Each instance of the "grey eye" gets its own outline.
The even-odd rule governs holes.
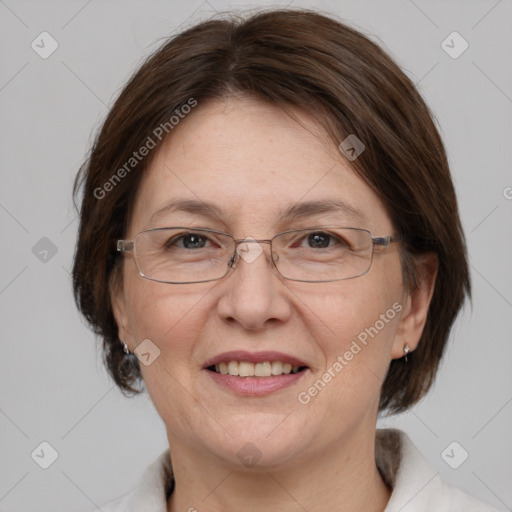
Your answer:
[[[204,248],[208,240],[208,238],[202,235],[195,233],[189,233],[187,234],[178,236],[170,239],[166,242],[165,246],[169,248],[176,246],[180,248],[191,249],[199,249]]]
[[[325,248],[331,246],[332,237],[330,234],[323,232],[311,233],[307,238],[308,245],[313,248]]]

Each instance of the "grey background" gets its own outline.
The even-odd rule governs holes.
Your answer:
[[[0,511],[65,511],[89,509],[133,488],[146,466],[167,446],[164,427],[146,396],[127,400],[115,389],[102,367],[94,339],[80,319],[73,302],[69,275],[77,227],[76,213],[70,200],[73,178],[107,109],[132,71],[167,35],[230,7],[257,7],[247,3],[230,4],[222,0],[156,1],[0,1],[1,74],[0,79],[1,143],[0,226],[1,230],[0,271],[1,356],[0,369]],[[417,0],[296,2],[290,6],[317,8],[340,16],[384,46],[419,86],[436,116],[446,142],[468,240],[474,288],[474,303],[458,320],[434,389],[426,399],[406,415],[380,420],[381,425],[402,427],[445,479],[505,510],[512,510],[512,347],[511,236],[512,202],[512,65],[512,4],[511,0],[435,1]],[[59,454],[54,464],[44,471],[30,456],[43,440],[49,442]],[[30,46],[43,30],[49,32],[60,46],[48,59],[42,59]],[[451,32],[458,31],[470,46],[458,59],[451,58],[440,45]],[[469,457],[458,469],[452,469],[440,455],[453,440],[460,444],[448,452],[453,466],[467,450]],[[257,5],[285,5],[290,2],[261,2]]]

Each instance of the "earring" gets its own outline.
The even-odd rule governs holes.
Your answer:
[[[123,344],[124,351],[126,354],[130,354],[130,351],[126,342],[122,342]]]
[[[405,362],[407,362],[407,356],[410,351],[411,350],[409,345],[407,344],[406,344],[403,349],[403,351],[405,355]]]

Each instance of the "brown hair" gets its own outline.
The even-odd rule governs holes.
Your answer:
[[[414,262],[415,254],[436,253],[439,264],[437,280],[425,328],[418,347],[405,363],[403,359],[393,360],[382,388],[380,410],[403,411],[418,401],[431,386],[454,320],[470,287],[465,245],[458,212],[457,203],[444,148],[430,112],[412,83],[384,51],[359,32],[332,18],[307,10],[273,10],[252,15],[245,19],[235,16],[203,22],[169,39],[133,75],[111,109],[75,182],[75,198],[83,188],[79,233],[73,269],[74,293],[79,309],[103,341],[105,363],[116,383],[126,393],[140,392],[137,386],[142,384],[140,369],[136,357],[124,355],[112,309],[109,284],[121,261],[113,243],[124,235],[139,184],[157,149],[150,150],[145,158],[133,160],[135,151],[152,141],[157,148],[161,140],[154,133],[158,127],[167,126],[166,135],[173,129],[170,119],[178,114],[183,105],[243,93],[280,106],[303,108],[323,124],[336,145],[353,133],[364,143],[366,150],[351,163],[354,169],[377,193],[387,208],[396,231],[403,240],[401,254],[405,284],[413,290],[419,278]]]

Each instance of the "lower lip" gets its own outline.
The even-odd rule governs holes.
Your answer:
[[[241,395],[250,396],[262,396],[272,393],[290,386],[297,382],[308,370],[304,370],[294,374],[284,374],[279,376],[265,377],[240,377],[216,373],[209,370],[205,370],[216,383]]]

